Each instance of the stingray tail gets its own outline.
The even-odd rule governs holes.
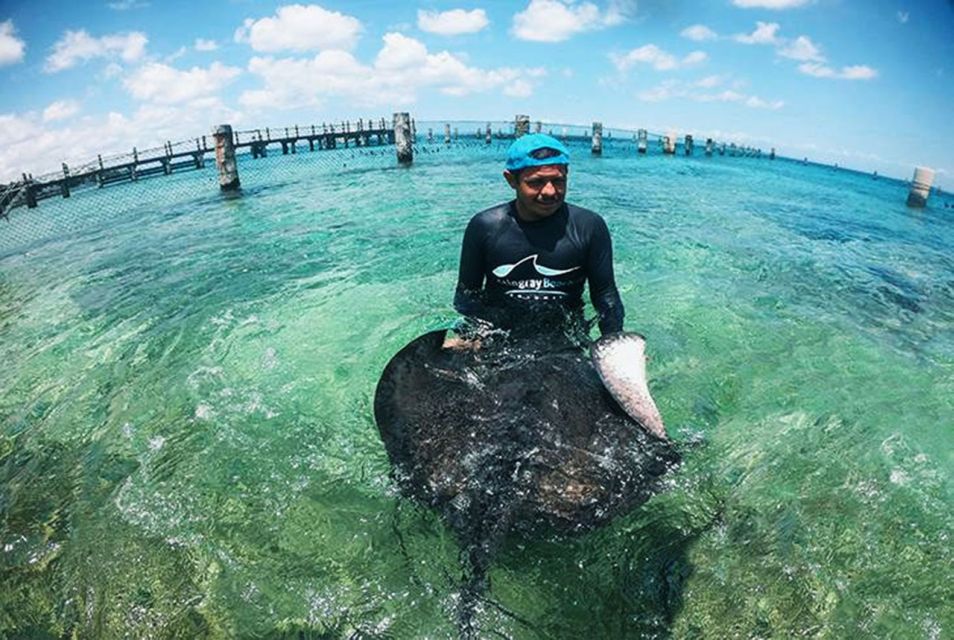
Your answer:
[[[462,640],[474,640],[479,637],[479,630],[476,624],[476,616],[479,604],[490,587],[489,570],[494,558],[508,531],[514,518],[514,510],[511,505],[500,505],[497,500],[497,508],[477,509],[480,514],[473,523],[472,535],[464,550],[466,555],[465,570],[461,587],[458,614],[458,628]]]

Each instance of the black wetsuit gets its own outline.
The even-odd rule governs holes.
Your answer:
[[[482,319],[507,328],[526,323],[529,316],[544,317],[556,310],[569,311],[582,317],[582,294],[584,285],[588,280],[591,300],[599,315],[599,324],[602,334],[622,330],[624,311],[614,279],[611,238],[604,220],[597,213],[566,203],[557,212],[539,221],[525,222],[518,217],[515,200],[480,212],[470,220],[463,239],[458,282],[453,305],[463,315]]]

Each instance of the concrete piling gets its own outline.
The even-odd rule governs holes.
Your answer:
[[[707,138],[705,146],[705,154],[707,157],[711,157],[713,153],[713,148],[714,142],[711,138]]]
[[[593,122],[592,127],[592,132],[591,153],[594,155],[602,155],[602,122]]]
[[[489,145],[492,141],[492,132],[491,123],[488,122],[486,126],[485,135],[485,144]]]
[[[24,190],[25,200],[28,208],[37,208],[37,203],[36,192],[34,187],[32,175],[29,176],[24,172],[22,178],[26,186]]]
[[[676,144],[676,138],[675,134],[667,134],[662,138],[662,142],[663,150],[664,154],[671,155],[675,154]]]
[[[66,163],[62,163],[62,170],[64,178],[60,186],[61,194],[63,198],[70,198],[70,191],[69,182],[70,174],[68,166]]]
[[[239,189],[240,185],[232,134],[232,127],[226,123],[216,127],[213,131],[215,146],[216,165],[218,170],[220,189],[224,191],[234,191]]]
[[[428,128],[427,136],[426,140],[428,144],[433,142],[433,130],[432,128]]]
[[[637,152],[641,154],[647,154],[648,138],[648,133],[646,129],[639,129],[637,133]]]
[[[444,140],[445,144],[450,144],[451,140],[451,128],[449,123],[445,123],[444,136]]]
[[[911,185],[911,189],[907,199],[907,206],[918,208],[922,208],[926,206],[935,175],[935,170],[925,167],[916,167]]]
[[[685,137],[684,148],[684,152],[687,157],[693,155],[694,145],[694,140],[692,134],[687,134]]]
[[[528,115],[515,115],[515,138],[518,138],[529,133],[530,119]]]
[[[413,135],[412,120],[407,112],[394,113],[393,120],[393,127],[398,163],[402,165],[410,165],[413,161]]]

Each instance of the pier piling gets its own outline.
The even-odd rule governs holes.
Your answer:
[[[694,140],[692,134],[688,134],[685,136],[684,151],[685,155],[689,156],[693,155],[694,145]]]
[[[530,119],[528,115],[516,115],[515,120],[515,139],[529,133]]]
[[[223,124],[216,127],[213,131],[215,143],[215,155],[219,178],[220,190],[225,191],[235,191],[239,189],[240,183],[237,166],[231,126],[227,124]]]
[[[662,142],[663,150],[664,154],[671,155],[675,154],[676,142],[676,137],[674,133],[672,134],[668,134],[663,137]]]
[[[28,208],[37,208],[37,201],[35,188],[33,178],[25,173],[23,173],[22,180],[25,185],[24,190],[25,201]]]
[[[594,155],[602,155],[602,122],[593,122],[592,127],[592,134],[591,153]]]
[[[398,163],[402,165],[410,165],[413,161],[412,132],[412,121],[408,112],[394,113],[393,122],[394,137]]]
[[[641,154],[647,154],[648,138],[648,133],[646,129],[639,129],[637,133],[637,152]]]
[[[70,198],[70,185],[69,187],[70,172],[67,164],[62,162],[62,169],[64,178],[61,184],[61,193],[63,198]]]
[[[907,200],[907,206],[918,208],[922,208],[926,206],[931,187],[935,176],[935,170],[925,167],[916,167],[912,181],[910,191]]]

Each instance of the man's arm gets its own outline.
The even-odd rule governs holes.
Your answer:
[[[469,223],[465,231],[461,249],[458,280],[454,297],[454,308],[464,316],[480,317],[483,307],[481,300],[481,293],[484,281],[483,250],[483,236],[477,217],[473,217]]]
[[[613,265],[611,238],[607,226],[600,216],[596,220],[587,254],[587,272],[591,300],[599,315],[599,323],[601,334],[605,334],[623,330],[624,309],[616,286]]]

